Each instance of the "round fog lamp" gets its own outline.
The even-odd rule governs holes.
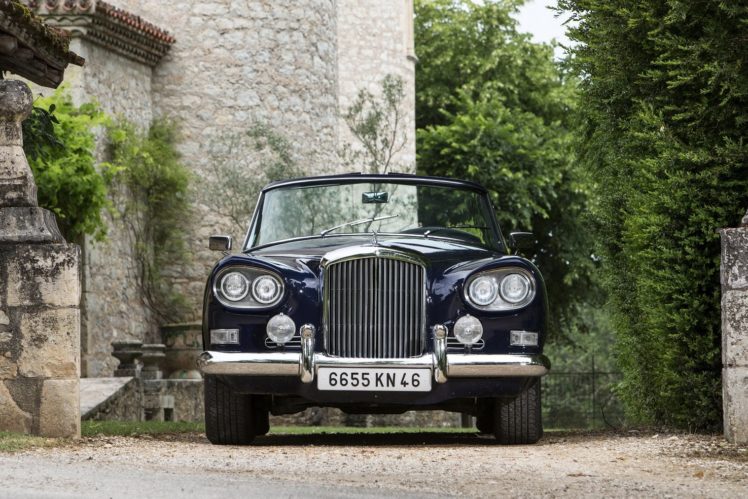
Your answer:
[[[454,326],[453,331],[455,337],[461,344],[470,345],[477,343],[482,338],[483,328],[480,320],[470,315],[465,315],[457,320]]]
[[[291,340],[294,335],[296,330],[294,321],[289,317],[282,313],[272,317],[269,321],[266,328],[267,334],[270,339],[276,343],[283,344]]]
[[[488,306],[496,300],[498,293],[498,287],[494,278],[487,276],[481,276],[472,281],[469,286],[468,293],[471,300],[475,304],[479,306]]]
[[[257,302],[264,304],[268,304],[277,299],[280,287],[276,279],[266,275],[255,279],[253,286],[253,296]]]
[[[507,275],[502,279],[500,287],[500,292],[503,299],[507,302],[514,304],[519,303],[526,299],[530,291],[530,283],[528,278],[521,274],[513,273]]]
[[[242,300],[247,294],[249,290],[249,283],[246,277],[242,274],[238,272],[230,272],[222,278],[220,287],[223,294],[228,300],[235,301]]]

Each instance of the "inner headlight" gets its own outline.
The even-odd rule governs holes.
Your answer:
[[[490,276],[480,276],[472,281],[469,287],[469,294],[471,301],[478,305],[485,306],[490,304],[496,300],[498,292],[498,286],[494,277]]]
[[[503,268],[497,268],[481,272],[470,277],[465,284],[464,297],[469,304],[478,309],[489,311],[498,311],[518,309],[525,306],[531,302],[535,296],[536,288],[535,277],[527,270],[516,267],[507,267]]]
[[[252,288],[253,297],[260,303],[267,304],[274,302],[279,296],[281,288],[280,283],[274,278],[268,275],[264,275],[255,279]]]
[[[249,290],[249,283],[246,277],[242,274],[238,272],[230,272],[223,277],[221,281],[221,290],[224,296],[229,300],[234,302],[243,299],[247,294]]]

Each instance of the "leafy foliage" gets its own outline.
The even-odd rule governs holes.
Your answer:
[[[189,261],[184,238],[184,225],[189,219],[191,209],[187,193],[191,176],[182,162],[176,149],[177,129],[174,123],[166,120],[156,120],[145,134],[131,124],[124,121],[110,126],[108,130],[111,160],[108,166],[115,172],[117,185],[125,188],[116,193],[121,199],[116,203],[123,221],[128,227],[139,268],[141,287],[149,307],[161,321],[173,322],[184,310],[184,298],[169,286],[164,274],[166,267],[184,265]]]
[[[580,110],[584,125],[581,162],[596,180],[599,202],[594,211],[614,318],[612,322],[618,337],[618,359],[624,373],[622,392],[631,418],[691,428],[719,428],[721,416],[720,383],[720,246],[717,228],[737,225],[748,204],[748,145],[745,140],[748,120],[748,74],[746,44],[748,9],[743,2],[694,2],[683,0],[560,0],[560,7],[570,12],[575,25],[569,36],[581,43],[574,50],[576,68],[584,77],[580,86],[585,107]]]
[[[210,153],[212,174],[204,186],[205,202],[215,209],[217,213],[227,218],[232,222],[235,235],[243,234],[246,230],[260,191],[269,182],[301,176],[301,170],[297,165],[292,153],[292,147],[285,137],[265,124],[256,123],[243,133],[229,136],[212,144]]]
[[[102,210],[109,206],[107,198],[107,188],[111,178],[107,169],[97,170],[95,155],[96,139],[94,129],[106,123],[106,117],[95,104],[89,103],[78,107],[73,104],[71,98],[63,88],[50,96],[38,98],[29,118],[23,122],[24,148],[37,185],[39,205],[55,213],[60,229],[68,240],[76,241],[85,234],[93,235],[97,239],[103,239],[106,234],[106,226],[101,215]]]
[[[417,1],[415,24],[416,48],[420,61],[417,74],[416,105],[418,168],[421,173],[474,180],[488,188],[503,230],[532,230],[537,236],[537,251],[531,255],[544,274],[550,297],[552,329],[568,333],[573,328],[583,327],[584,314],[578,314],[577,309],[593,294],[591,247],[583,218],[587,205],[587,181],[576,167],[574,148],[575,123],[571,120],[576,101],[576,81],[564,74],[554,62],[552,46],[532,43],[528,35],[518,33],[512,14],[522,2],[515,1],[478,3],[466,0]]]
[[[364,163],[367,167],[367,173],[387,173],[396,169],[403,171],[411,170],[409,165],[393,165],[394,157],[407,145],[407,132],[402,128],[403,116],[404,82],[399,76],[388,74],[381,80],[381,95],[378,97],[365,89],[360,90],[353,102],[343,115],[344,120],[355,138],[359,141],[357,145],[347,144],[342,148],[341,157],[344,163],[357,169]]]

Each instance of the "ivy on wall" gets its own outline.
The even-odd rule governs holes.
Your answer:
[[[186,311],[185,298],[170,286],[165,269],[171,266],[177,268],[187,263],[189,257],[184,238],[185,224],[189,217],[191,209],[187,193],[190,181],[190,174],[181,162],[176,146],[178,136],[176,124],[167,120],[155,120],[146,132],[142,132],[130,123],[122,120],[107,127],[111,161],[105,166],[114,173],[115,188],[112,192],[117,199],[117,210],[132,239],[132,245],[137,263],[142,291],[148,305],[160,322],[173,322]]]

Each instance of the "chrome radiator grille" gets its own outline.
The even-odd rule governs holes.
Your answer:
[[[421,355],[423,351],[424,333],[424,268],[417,264],[395,259],[378,257],[368,257],[331,264],[326,270],[325,285],[325,335],[327,354],[337,356],[355,358],[403,358]]]

